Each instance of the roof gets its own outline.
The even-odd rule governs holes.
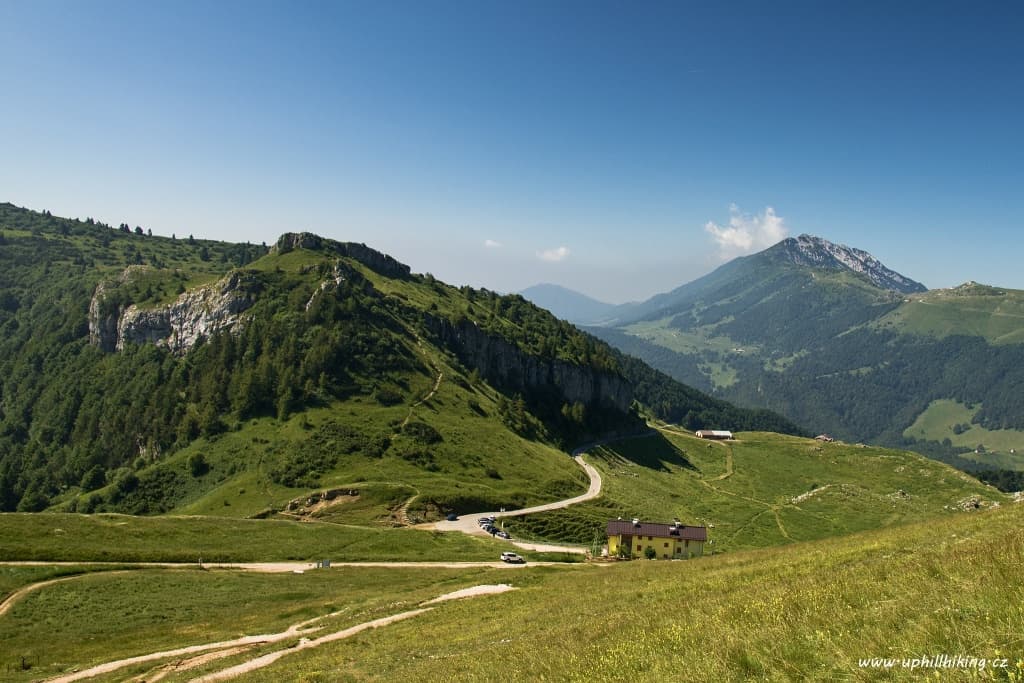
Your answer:
[[[648,536],[664,538],[676,538],[684,540],[707,541],[707,529],[702,526],[676,526],[672,524],[649,522],[639,522],[638,526],[629,520],[613,520],[608,522],[607,529],[607,536],[627,535],[640,536]]]
[[[732,432],[725,430],[698,430],[694,433],[699,436],[706,436],[725,437],[727,438],[732,437]]]

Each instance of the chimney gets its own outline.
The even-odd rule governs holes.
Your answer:
[[[640,519],[638,518],[633,518],[632,522],[634,526],[639,527],[640,525]]]

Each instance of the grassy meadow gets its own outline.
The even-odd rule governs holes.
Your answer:
[[[965,453],[961,457],[998,468],[1017,470],[1024,470],[1024,431],[1011,429],[991,430],[970,421],[981,408],[980,403],[970,407],[960,402],[949,399],[940,399],[931,402],[926,409],[902,434],[906,437],[940,442],[948,438],[953,446],[976,449],[979,444],[985,447],[982,453]],[[954,431],[954,425],[967,425],[959,435]]]
[[[1018,576],[1024,557],[1024,507],[1014,506],[819,541],[676,562],[638,560],[592,571],[548,574],[543,581],[514,592],[451,603],[416,618],[294,655],[237,680],[262,683],[391,680],[527,681],[747,681],[1020,680],[1024,672],[1024,643],[1020,635],[1024,617],[1024,586]],[[988,658],[986,670],[911,671],[902,667],[902,659],[938,655]],[[893,658],[890,669],[859,666],[859,658]],[[1006,659],[1005,670],[992,662]]]
[[[326,558],[336,561],[494,561],[508,545],[492,539],[413,529],[386,529],[324,523],[275,520],[249,520],[209,517],[143,517],[109,514],[8,513],[0,515],[0,558],[9,561],[22,560],[90,562],[197,562],[199,558],[209,562],[311,561]]]
[[[707,524],[715,552],[738,550],[820,538],[954,514],[950,508],[973,496],[985,501],[1007,501],[1009,497],[945,465],[911,453],[761,433],[741,433],[734,442],[713,442],[671,430],[660,430],[656,435],[615,443],[591,451],[587,459],[602,472],[604,488],[600,499],[566,509],[507,520],[506,525],[516,536],[586,543],[600,539],[606,522],[617,517],[669,521],[677,517],[686,524]]]
[[[509,580],[508,572],[486,569],[391,569],[339,568],[309,571],[301,575],[248,573],[222,570],[139,570],[95,573],[48,586],[22,597],[0,621],[0,642],[4,643],[0,672],[0,680],[29,681],[122,658],[186,646],[217,642],[242,636],[285,631],[290,625],[319,617],[326,628],[339,629],[414,607],[421,601],[475,584]],[[99,680],[123,680],[152,669],[154,664],[142,664]],[[32,665],[28,671],[17,671],[22,658]],[[33,568],[43,576],[53,569]],[[516,572],[516,580],[531,582]]]
[[[921,294],[916,294],[902,305],[879,320],[877,326],[890,327],[905,333],[941,337],[952,335],[969,335],[983,337],[994,345],[1024,343],[1024,292],[967,283],[956,288],[935,290]]]

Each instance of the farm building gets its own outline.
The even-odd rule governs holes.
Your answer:
[[[697,430],[695,433],[698,438],[728,440],[734,439],[734,435],[731,431],[719,430]]]
[[[638,519],[630,520],[614,520],[607,523],[608,556],[626,555],[633,557],[646,557],[648,548],[652,548],[657,558],[664,559],[686,559],[702,556],[704,544],[707,540],[707,529],[702,526],[686,526],[677,521],[670,524],[650,522],[643,522]]]
[[[834,438],[827,434],[821,434],[817,436],[816,435],[815,440],[823,442],[828,442],[830,443],[834,441]]]

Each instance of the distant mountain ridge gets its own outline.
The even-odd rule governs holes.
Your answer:
[[[535,304],[549,311],[559,318],[573,323],[594,324],[601,322],[615,309],[616,305],[603,302],[576,291],[559,285],[547,283],[542,283],[524,289],[520,293],[523,297]]]

